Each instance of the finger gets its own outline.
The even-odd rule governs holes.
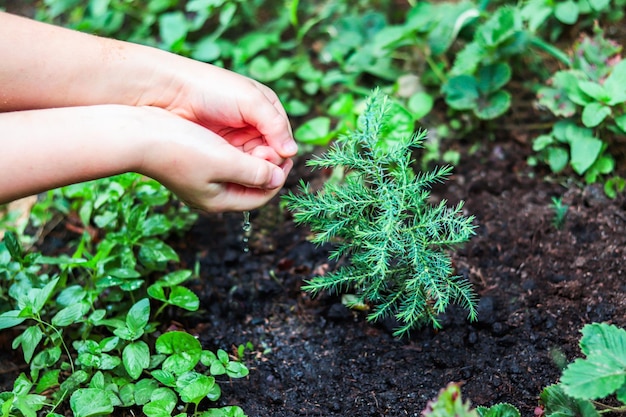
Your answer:
[[[266,94],[270,94],[256,88],[261,97],[246,96],[245,102],[241,104],[242,108],[242,112],[245,122],[255,127],[264,138],[269,145],[273,147],[280,156],[287,158],[294,156],[297,152],[297,146],[293,138],[290,124],[283,107],[279,104],[278,97],[274,100],[268,98]]]
[[[219,165],[217,171],[216,182],[233,183],[248,187],[263,189],[273,189],[282,187],[286,178],[285,173],[281,167],[271,162],[261,158],[247,154],[227,144],[221,153]],[[268,157],[275,158],[275,157],[268,153]]]
[[[255,146],[249,153],[250,155],[267,161],[272,163],[272,164],[280,166],[286,160],[280,156],[274,149],[268,146]]]

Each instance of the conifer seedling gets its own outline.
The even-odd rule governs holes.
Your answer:
[[[342,168],[346,171],[341,181],[327,181],[319,191],[314,192],[302,181],[298,193],[289,193],[285,198],[297,224],[308,225],[313,233],[312,241],[317,244],[330,242],[335,245],[329,256],[331,260],[345,259],[349,262],[332,272],[312,279],[302,288],[314,294],[325,290],[337,293],[355,292],[354,303],[371,305],[369,320],[376,321],[393,315],[399,324],[394,335],[406,335],[411,329],[427,324],[440,327],[438,316],[453,302],[467,309],[470,321],[476,318],[476,299],[468,279],[455,275],[448,252],[452,247],[467,241],[474,233],[473,216],[462,216],[462,202],[450,208],[445,200],[436,205],[429,202],[431,186],[444,181],[450,175],[451,167],[439,167],[430,172],[415,172],[413,166],[412,150],[420,147],[427,134],[423,131],[400,140],[389,141],[394,128],[389,121],[390,106],[388,97],[379,91],[374,91],[369,98],[356,130],[338,139],[322,155],[313,157],[306,163],[313,168]]]

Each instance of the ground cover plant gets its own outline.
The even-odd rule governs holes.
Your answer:
[[[623,312],[624,160],[623,0],[433,1],[327,1],[152,0],[140,2],[89,0],[47,0],[38,2],[0,2],[1,7],[74,28],[148,44],[248,74],[274,87],[287,107],[303,152],[286,194],[297,195],[300,177],[313,189],[325,189],[328,206],[339,204],[346,183],[368,195],[374,161],[352,170],[337,166],[342,141],[360,128],[370,92],[377,86],[386,96],[391,139],[374,152],[387,155],[410,138],[424,147],[385,166],[386,178],[428,179],[429,172],[447,174],[447,182],[419,190],[417,206],[437,208],[445,198],[476,216],[473,238],[439,257],[443,272],[473,286],[476,300],[461,296],[476,312],[476,321],[466,321],[467,312],[428,291],[420,293],[427,319],[442,328],[417,327],[402,306],[370,324],[387,292],[368,292],[371,283],[403,285],[402,279],[359,281],[342,298],[324,286],[356,265],[365,270],[373,255],[385,267],[382,256],[361,239],[362,223],[328,239],[303,227],[293,228],[299,212],[289,212],[284,199],[250,214],[253,230],[246,237],[239,214],[214,217],[189,212],[156,183],[129,175],[49,192],[32,207],[29,222],[15,226],[18,215],[9,211],[0,221],[5,237],[0,245],[1,335],[3,363],[18,365],[0,373],[3,377],[2,415],[137,415],[410,415],[422,412],[450,416],[450,410],[479,415],[592,415],[623,409]],[[446,389],[441,408],[426,405],[448,381],[466,381]],[[443,162],[456,165],[452,171],[430,171]],[[313,173],[305,166],[308,159],[322,164]],[[459,389],[477,408],[462,405]],[[319,285],[316,298],[302,290]],[[355,219],[337,216],[338,225]],[[400,210],[406,224],[414,218]],[[600,366],[606,373],[587,372]]]

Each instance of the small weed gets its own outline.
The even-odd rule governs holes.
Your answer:
[[[552,201],[553,219],[552,223],[556,229],[562,229],[564,225],[566,218],[567,213],[569,206],[562,203],[562,198],[558,197],[552,197]]]

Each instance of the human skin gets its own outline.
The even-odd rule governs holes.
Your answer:
[[[145,46],[84,34],[0,12],[0,112],[0,168],[0,203],[62,185],[132,171],[156,178],[190,205],[209,211],[247,210],[265,204],[283,185],[297,150],[286,113],[274,92],[258,82],[226,70]]]

